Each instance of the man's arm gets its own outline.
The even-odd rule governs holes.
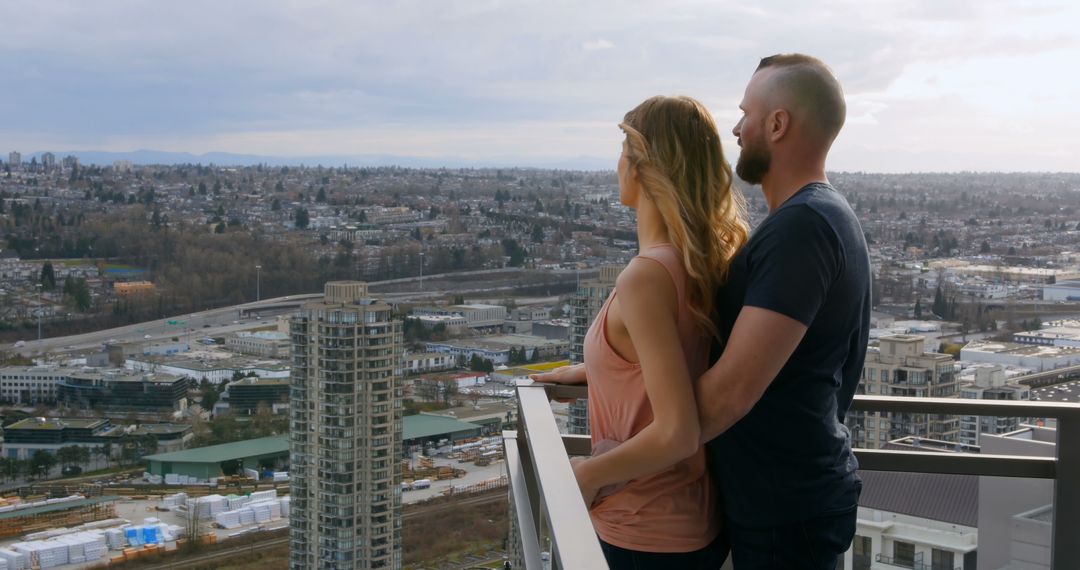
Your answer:
[[[701,441],[705,443],[726,431],[748,413],[758,401],[794,352],[807,330],[807,326],[797,320],[771,310],[752,306],[743,306],[733,327],[729,340],[716,364],[699,378],[695,387],[697,404],[701,426]]]

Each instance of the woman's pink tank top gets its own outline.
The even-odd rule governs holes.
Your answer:
[[[703,448],[699,448],[694,455],[659,473],[630,481],[615,492],[595,502],[590,512],[595,529],[605,542],[627,549],[654,552],[688,552],[707,547],[720,532],[714,502],[715,497],[708,472]],[[628,362],[612,349],[606,335],[606,320],[611,303],[618,291],[616,286],[593,322],[584,340],[584,360],[588,379],[590,427],[593,446],[604,440],[626,441],[650,423],[653,418],[640,365]],[[709,345],[707,336],[695,320],[686,302],[686,274],[680,252],[672,244],[659,244],[643,250],[631,263],[659,263],[667,270],[677,290],[679,311],[677,326],[691,381],[695,381],[707,368]]]

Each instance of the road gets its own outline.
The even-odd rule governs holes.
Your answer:
[[[192,342],[206,336],[218,336],[274,323],[271,317],[281,314],[289,314],[307,301],[322,298],[322,293],[285,296],[176,316],[83,334],[24,341],[22,346],[16,347],[12,343],[0,345],[0,350],[30,356],[53,352],[73,352],[98,349],[107,342],[154,341],[168,340],[174,337]],[[448,293],[493,296],[510,292],[522,285],[521,278],[524,272],[521,268],[506,268],[424,276],[424,290],[419,289],[419,278],[398,279],[368,283],[373,296],[391,302],[412,302],[442,297]],[[548,272],[560,283],[566,283],[590,277],[596,270],[578,272],[568,270]]]
[[[202,564],[241,555],[253,553],[257,550],[263,550],[275,546],[288,544],[289,536],[271,538],[264,541],[254,541],[248,544],[216,550],[202,554],[190,555],[176,561],[155,563],[155,570],[176,570],[201,567]]]

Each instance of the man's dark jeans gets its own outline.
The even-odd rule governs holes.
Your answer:
[[[856,526],[857,508],[853,507],[850,511],[817,518],[796,524],[765,528],[746,528],[728,522],[727,530],[735,570],[835,570],[840,557],[851,545]]]

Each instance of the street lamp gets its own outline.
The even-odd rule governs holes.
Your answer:
[[[261,265],[256,265],[255,267],[257,274],[257,302],[261,300],[260,282],[261,272]]]
[[[42,323],[43,301],[43,295],[42,291],[43,287],[43,284],[39,283],[36,286],[38,290],[39,304],[37,312],[38,320],[38,341],[40,342],[42,339]]]

